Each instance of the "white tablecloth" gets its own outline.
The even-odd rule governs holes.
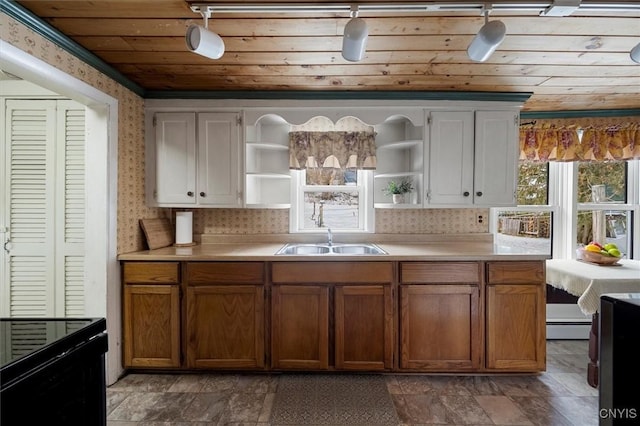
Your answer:
[[[640,260],[620,260],[621,266],[599,266],[575,260],[550,259],[546,261],[546,279],[548,284],[554,287],[562,289],[575,296],[579,297],[578,305],[584,314],[589,315],[596,313],[599,309],[601,295],[607,293],[625,293],[640,292]]]

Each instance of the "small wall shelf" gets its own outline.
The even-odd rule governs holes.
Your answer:
[[[245,206],[252,208],[290,208],[290,184],[288,135],[290,130],[290,124],[283,118],[276,114],[266,114],[257,118],[255,122],[248,124],[245,129],[245,185],[246,193]]]
[[[422,208],[423,162],[424,126],[415,124],[405,116],[394,116],[376,126],[377,162],[377,168],[374,174],[374,208]],[[393,204],[391,196],[384,192],[391,180],[400,180],[404,178],[411,179],[414,190],[406,195],[406,202],[401,204]]]

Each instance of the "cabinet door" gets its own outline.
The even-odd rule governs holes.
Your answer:
[[[428,158],[425,164],[429,164],[428,183],[424,186],[428,189],[427,198],[428,204],[437,205],[465,205],[473,203],[474,123],[474,114],[471,110],[461,112],[431,112]]]
[[[545,345],[545,300],[543,284],[500,284],[498,285],[487,285],[486,302],[486,308],[487,368],[506,371],[544,371],[546,354]]]
[[[390,285],[376,285],[374,286],[336,286],[335,291],[335,365],[337,369],[358,370],[382,370],[392,368],[393,346],[393,302]]]
[[[124,335],[123,341],[124,347],[124,367],[180,367],[180,308],[179,285],[142,285],[124,284],[124,306],[123,313]]]
[[[489,206],[516,206],[517,154],[519,145],[518,126],[518,113],[510,111],[477,111],[476,118],[474,184],[474,204]]]
[[[187,316],[186,320],[187,340],[186,346],[187,358],[187,366],[191,368],[261,368],[264,364],[264,295],[262,285],[213,285],[211,286],[190,286],[187,290]]]
[[[316,370],[328,368],[329,290],[327,286],[301,285],[275,285],[272,289],[272,368],[301,369],[311,369]]]
[[[160,204],[172,203],[177,204],[196,204],[196,113],[158,113],[155,117],[156,161],[156,201]]]
[[[478,369],[481,364],[481,328],[479,308],[479,289],[477,285],[449,284],[405,285],[400,287],[400,367],[404,369],[429,370],[431,371],[444,370],[452,371]]]
[[[198,150],[197,197],[199,205],[207,206],[242,207],[242,198],[240,193],[242,170],[240,162],[239,115],[235,113],[199,113],[198,118]]]

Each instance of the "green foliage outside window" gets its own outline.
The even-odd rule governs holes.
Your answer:
[[[536,163],[522,162],[519,167],[517,194],[517,205],[544,205],[548,204],[547,196],[548,192],[548,163]]]
[[[593,185],[605,185],[606,202],[615,202],[624,203],[626,200],[626,161],[612,161],[610,162],[583,162],[579,163],[578,179],[578,203],[588,203],[592,201],[591,189]]]

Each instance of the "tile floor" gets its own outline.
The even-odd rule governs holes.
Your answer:
[[[586,426],[598,424],[598,392],[586,383],[588,341],[547,341],[547,372],[531,376],[454,376],[432,375],[384,375],[387,388],[401,425],[445,424],[456,425],[533,425],[546,426],[565,425]],[[282,374],[221,374],[129,374],[107,389],[108,426],[139,426],[270,425],[271,412]]]

